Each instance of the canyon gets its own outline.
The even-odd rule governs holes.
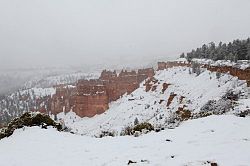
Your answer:
[[[81,117],[92,117],[97,114],[101,114],[105,112],[109,107],[109,103],[118,99],[126,93],[129,94],[138,88],[140,83],[145,79],[150,78],[145,83],[146,91],[150,90],[152,85],[150,83],[153,79],[154,74],[155,72],[153,68],[149,68],[145,69],[140,69],[136,72],[137,71],[129,71],[123,70],[118,74],[114,71],[103,70],[99,78],[100,79],[86,80],[79,80],[74,87],[65,86],[61,85],[56,88],[56,93],[52,96],[51,107],[51,114],[57,114],[61,112],[68,112],[71,110]],[[241,80],[246,80],[248,86],[250,86],[250,68],[242,69],[236,67],[230,66],[216,66],[204,64],[199,64],[201,68],[205,68],[211,72],[228,73],[233,76],[237,76]],[[158,66],[157,70],[162,70],[174,67],[178,67],[183,66],[190,67],[193,65],[186,61],[169,61],[167,62],[158,62]],[[163,87],[163,91],[169,86],[167,83]]]
[[[80,79],[76,82],[72,84],[60,84],[47,89],[47,93],[41,96],[40,96],[46,89],[40,89],[36,93],[36,89],[34,93],[32,89],[23,91],[19,91],[12,95],[1,101],[0,106],[1,110],[14,110],[13,115],[4,111],[0,113],[0,117],[9,117],[0,119],[1,123],[0,124],[3,124],[27,111],[38,111],[43,113],[56,115],[59,113],[72,111],[81,117],[92,117],[98,114],[101,114],[108,110],[111,102],[116,101],[125,94],[130,94],[139,87],[140,83],[147,79],[143,84],[145,85],[145,92],[156,89],[154,76],[155,72],[154,68],[147,68],[145,69],[139,69],[136,71],[131,71],[121,70],[120,72],[114,71],[103,70],[98,79]],[[247,86],[250,87],[250,68],[241,69],[239,66],[211,65],[199,63],[201,68],[205,68],[211,72],[228,73],[231,75],[236,76],[241,80],[246,80]],[[175,67],[192,67],[192,64],[187,61],[183,61],[175,60],[177,61],[158,62],[157,70],[163,70]],[[162,86],[162,94],[170,86],[169,82],[165,82]],[[10,103],[17,103],[11,107]]]

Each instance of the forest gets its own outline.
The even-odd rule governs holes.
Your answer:
[[[250,60],[250,38],[249,38],[245,40],[239,40],[239,39],[232,41],[234,42],[225,43],[219,42],[219,44],[217,45],[213,42],[208,43],[210,44],[203,44],[202,47],[194,49],[190,52],[186,53],[186,56],[183,52],[180,56],[181,58],[186,57],[189,61],[193,58],[196,58],[203,59],[203,58],[215,60],[228,60],[236,62],[238,60]]]

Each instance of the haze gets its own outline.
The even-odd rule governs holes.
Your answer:
[[[24,67],[45,66],[93,65],[104,63],[142,63],[147,60],[175,58],[182,52],[188,51],[211,41],[221,41],[226,42],[237,38],[242,39],[246,38],[250,36],[250,0],[131,0],[34,0],[0,0],[0,69]]]

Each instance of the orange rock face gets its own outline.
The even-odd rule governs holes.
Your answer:
[[[163,70],[167,68],[166,66],[166,62],[158,62],[158,69],[156,70]]]
[[[64,111],[66,112],[70,111],[70,102],[71,98],[70,97],[72,94],[74,90],[73,88],[65,88],[64,86],[60,86],[56,88],[56,94],[52,96],[51,103],[51,111],[53,114],[57,114]]]
[[[228,73],[233,76],[235,76],[237,77],[241,80],[246,80],[248,86],[250,86],[250,68],[248,68],[244,70],[230,66],[212,66],[204,65],[204,67],[213,72]]]
[[[165,92],[169,85],[170,85],[172,84],[164,83],[163,82],[162,93],[164,93]]]
[[[71,98],[73,103],[71,105],[72,110],[78,115],[82,117],[91,117],[97,114],[101,114],[102,113],[106,110],[108,109],[108,104],[109,102],[105,85],[104,85],[103,81],[99,80],[79,80],[77,84],[76,89],[76,93],[72,94]]]
[[[159,81],[157,80],[153,77],[150,77],[149,79],[145,81],[144,85],[145,87],[145,91],[148,92],[150,90],[154,91],[154,89],[155,91],[157,86],[153,85],[155,84]]]
[[[171,94],[170,95],[168,99],[167,106],[167,107],[171,104],[175,96],[176,96],[178,95],[173,93]]]
[[[146,69],[139,69],[138,72],[134,71],[122,71],[117,75],[116,70],[114,72],[103,70],[99,79],[93,80],[79,80],[74,88],[57,87],[56,94],[52,96],[51,113],[56,114],[64,111],[67,112],[71,110],[75,112],[78,116],[83,117],[91,117],[104,112],[109,108],[109,102],[114,101],[118,99],[126,93],[130,94],[136,89],[138,88],[140,83],[144,80],[149,77],[153,77],[154,73],[153,67]]]

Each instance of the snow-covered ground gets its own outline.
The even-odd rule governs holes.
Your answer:
[[[185,67],[177,67],[166,70],[157,72],[155,76],[158,82],[153,85],[157,88],[153,91],[146,92],[145,87],[142,82],[139,88],[130,95],[125,95],[117,101],[110,104],[110,109],[104,113],[91,118],[80,118],[71,113],[65,116],[62,112],[59,117],[65,119],[66,125],[72,128],[74,132],[81,134],[94,136],[98,136],[101,131],[113,131],[118,134],[125,127],[134,123],[135,117],[141,122],[147,121],[156,126],[164,125],[166,117],[167,119],[171,112],[175,112],[180,107],[186,106],[185,108],[194,112],[199,112],[202,106],[203,106],[210,100],[218,100],[230,90],[236,91],[240,91],[247,94],[247,89],[245,81],[238,80],[237,78],[227,74],[222,74],[220,78],[216,78],[216,74],[206,70],[198,76],[189,73],[189,68]],[[167,102],[171,93],[178,94],[174,98],[171,104],[167,108]],[[162,91],[163,83],[171,84],[163,94]],[[181,102],[181,96],[185,97]]]
[[[16,130],[13,135],[0,141],[0,165],[7,166],[54,166],[58,165],[63,166],[81,166],[85,165],[92,166],[125,166],[130,161],[138,162],[130,165],[137,165],[164,166],[168,165],[173,166],[210,166],[207,161],[218,163],[219,166],[247,166],[250,162],[250,117],[242,118],[231,115],[221,115],[219,116],[211,116],[199,119],[187,121],[183,123],[178,127],[174,129],[168,129],[157,133],[153,132],[139,137],[127,136],[95,138],[59,132],[54,129],[50,129],[46,130],[35,127]]]

